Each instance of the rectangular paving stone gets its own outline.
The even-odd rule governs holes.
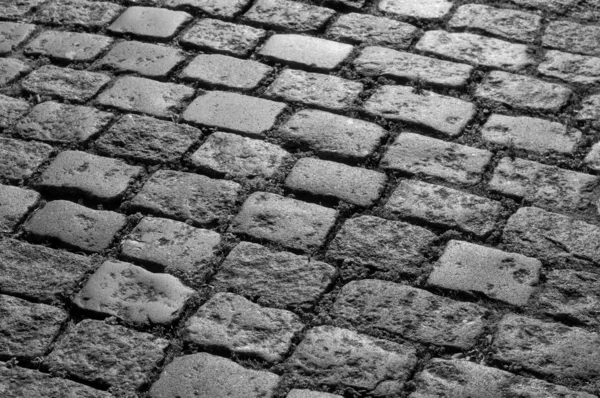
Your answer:
[[[538,67],[538,72],[542,75],[548,77],[556,78],[570,83],[586,85],[597,84],[600,80],[600,57],[589,56],[574,54],[553,50],[547,50],[543,60]]]
[[[66,25],[75,25],[98,28],[106,26],[124,10],[124,7],[113,3],[100,1],[72,0],[51,0],[39,6],[33,17],[35,21],[45,24]]]
[[[35,191],[18,187],[0,184],[0,233],[4,232],[9,233],[13,231],[17,224],[21,222],[30,211],[37,205],[41,198],[41,196]]]
[[[569,21],[552,21],[545,30],[542,39],[542,45],[545,47],[554,48],[568,52],[578,53],[587,55],[600,56],[600,48],[597,47],[600,40],[600,27],[592,25],[584,25]]]
[[[133,36],[157,40],[167,40],[172,38],[183,25],[192,20],[192,16],[185,12],[168,10],[160,8],[134,6],[128,8],[108,27],[108,31],[112,33],[131,35]]]
[[[216,293],[210,300],[200,307],[196,313],[186,322],[184,333],[184,339],[187,343],[205,349],[223,349],[234,354],[246,355],[259,358],[269,362],[277,362],[282,360],[292,346],[292,339],[304,326],[294,313],[284,310],[262,307],[240,296],[230,293]]]
[[[11,19],[16,19],[20,18],[24,16],[32,10],[36,8],[44,0],[21,0],[17,1],[3,2],[0,6],[0,11],[4,18]]]
[[[510,0],[514,3],[524,6],[561,13],[565,11],[577,2],[577,0]]]
[[[489,310],[472,303],[460,302],[432,294],[426,291],[408,286],[380,280],[361,280],[351,282],[344,286],[337,297],[331,312],[334,317],[356,324],[359,329],[373,328],[385,331],[394,335],[422,343],[440,345],[465,350],[475,346],[478,337],[484,332],[484,320]]]
[[[590,95],[584,98],[581,103],[581,109],[576,113],[575,119],[579,121],[587,121],[596,122],[600,123],[600,93]]]
[[[35,31],[36,27],[35,25],[30,24],[7,22],[0,22],[0,55],[4,56],[15,50],[20,45]]]
[[[415,48],[426,53],[448,58],[452,60],[465,62],[480,66],[484,66],[512,71],[519,71],[534,63],[533,53],[529,51],[527,46],[469,33],[450,33],[440,30],[426,32],[419,41]]]
[[[449,229],[456,229],[480,237],[484,237],[495,231],[501,218],[502,208],[501,203],[485,198],[443,186],[431,184],[415,180],[402,180],[390,197],[384,207],[385,210],[403,218],[415,219],[428,224]]]
[[[453,5],[453,3],[447,0],[380,0],[378,3],[378,10],[399,17],[406,17],[420,19],[429,19],[434,20],[443,18],[449,14]]]
[[[349,42],[354,44],[365,43],[371,45],[377,45],[399,49],[405,49],[409,47],[413,39],[416,37],[418,29],[413,25],[391,19],[367,14],[350,13],[342,15],[330,25],[326,33],[327,37],[337,41]]]
[[[242,206],[241,210],[233,220],[229,232],[245,234],[257,239],[263,239],[280,244],[285,247],[311,253],[322,246],[328,233],[334,225],[338,212],[332,209],[266,192],[255,192],[248,197]]]
[[[53,148],[46,144],[29,141],[29,142],[7,138],[0,137],[0,159],[3,159],[0,163],[0,178],[10,181],[16,182],[30,177],[38,168],[41,164],[49,158]]]
[[[492,179],[489,183],[489,188],[493,191],[506,195],[526,200],[539,207],[573,212],[579,210],[584,210],[592,204],[594,188],[598,186],[599,180],[597,176],[572,171],[527,160],[517,158],[513,160],[505,156],[500,162],[496,168]]]
[[[197,10],[212,16],[228,18],[232,18],[242,12],[242,11],[251,0],[166,0],[164,6],[171,7],[188,7],[192,9]]]
[[[591,170],[596,171],[596,172],[600,170],[600,143],[595,143],[585,157],[583,161],[586,166]]]
[[[492,347],[494,359],[519,366],[528,371],[544,375],[552,375],[558,377],[569,377],[587,379],[596,379],[600,371],[600,334],[575,327],[569,327],[559,323],[546,322],[536,319],[514,314],[508,314],[503,317],[499,324]]]
[[[347,80],[336,76],[313,73],[290,69],[285,69],[268,88],[264,95],[267,97],[286,101],[297,102],[307,105],[336,111],[340,111],[351,106],[363,89],[362,83]]]
[[[415,92],[414,87],[385,85],[379,88],[364,104],[364,110],[370,114],[391,120],[420,125],[448,136],[458,136],[476,114],[476,108],[474,104],[452,97],[440,95],[430,91]]]
[[[337,274],[336,268],[328,264],[303,256],[281,251],[272,251],[258,244],[247,242],[240,242],[227,256],[210,284],[220,291],[230,291],[251,299],[262,305],[272,307],[310,310],[325,291],[334,281]]]
[[[30,110],[30,106],[28,102],[20,99],[14,98],[0,94],[0,128],[4,129],[10,127],[16,122]]]
[[[360,390],[379,397],[394,397],[399,396],[417,362],[416,349],[408,344],[401,344],[363,335],[347,329],[329,326],[320,326],[310,330],[286,363],[286,368],[298,373],[298,377],[304,380],[308,379],[324,385],[347,387]]]
[[[48,31],[43,32],[33,40],[25,47],[24,52],[29,55],[40,55],[45,56],[62,61],[92,61],[108,48],[112,44],[113,39],[105,36],[94,34],[72,32],[54,31]]]
[[[131,200],[130,207],[132,211],[143,211],[160,216],[167,217],[182,221],[190,220],[195,226],[204,226],[213,225],[225,219],[233,209],[241,189],[240,185],[232,181],[212,179],[202,175],[168,170],[159,170],[153,174],[144,185],[139,193]]]
[[[125,216],[111,211],[93,210],[69,201],[57,200],[48,202],[42,209],[35,212],[32,217],[28,219],[24,225],[24,231],[37,239],[57,241],[66,246],[88,252],[100,252],[109,247],[114,237],[126,224]]]
[[[242,21],[253,23],[271,28],[297,32],[305,32],[316,31],[323,27],[332,16],[335,15],[335,11],[329,8],[321,7],[294,1],[282,0],[257,0],[249,10],[242,17]]]
[[[481,180],[483,172],[491,160],[492,152],[462,145],[443,141],[412,133],[402,133],[389,148],[383,157],[380,166],[387,170],[393,170],[411,174],[421,174],[442,179],[451,182],[467,185],[472,185],[477,183]]]
[[[31,71],[31,67],[25,62],[19,59],[13,58],[0,58],[0,86],[5,86]]]
[[[471,65],[446,61],[411,53],[398,51],[382,47],[370,46],[363,49],[358,57],[351,62],[359,73],[368,76],[381,76],[402,81],[421,81],[426,84],[445,87],[458,88],[466,85],[474,69]]]

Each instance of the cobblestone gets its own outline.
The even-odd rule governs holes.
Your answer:
[[[580,121],[589,121],[596,122],[600,124],[600,93],[598,94],[591,95],[583,99],[582,103],[582,107],[577,114],[575,118]]]
[[[202,19],[191,27],[180,39],[181,44],[204,50],[209,50],[230,55],[243,57],[249,55],[264,37],[266,33],[264,30],[242,25],[237,25],[232,23],[211,19]]]
[[[596,172],[600,171],[600,143],[595,143],[592,147],[588,153],[585,157],[583,161],[586,166],[590,169]]]
[[[5,86],[22,76],[32,71],[28,64],[18,59],[14,58],[0,58],[0,86]]]
[[[36,27],[35,25],[9,22],[0,22],[0,55],[5,55],[11,52],[22,43],[35,31]]]
[[[149,38],[156,40],[167,40],[173,37],[181,27],[192,19],[191,15],[184,12],[167,10],[158,8],[133,6],[126,9],[107,29],[112,33],[132,35],[136,37]]]
[[[338,395],[321,392],[312,391],[304,389],[292,389],[285,398],[342,398],[342,396]]]
[[[0,184],[0,233],[4,232],[7,233],[11,232],[39,202],[41,197],[38,193],[32,190],[6,185]]]
[[[439,19],[443,18],[449,14],[453,4],[447,0],[381,0],[377,6],[380,11],[401,17],[408,17],[420,19]]]
[[[78,102],[84,102],[90,99],[98,93],[100,89],[110,81],[110,77],[101,73],[90,72],[58,67],[50,65],[45,65],[28,75],[22,82],[22,86],[25,90],[36,94],[60,97],[66,100]]]
[[[73,0],[51,0],[40,5],[33,16],[34,21],[45,24],[74,25],[99,28],[107,25],[125,9],[117,4],[99,1]]]
[[[247,355],[260,358],[269,362],[281,361],[292,346],[292,339],[303,327],[299,317],[288,311],[261,307],[242,297],[229,293],[217,293],[194,314],[187,322],[185,328],[185,341],[206,349],[224,349],[236,355]]]
[[[413,39],[416,37],[418,30],[415,26],[402,22],[391,19],[366,14],[350,13],[341,15],[327,30],[327,36],[335,40],[349,42],[355,44],[363,43],[371,45],[377,45],[399,49],[405,49],[409,47]]]
[[[201,11],[211,16],[231,18],[241,13],[250,0],[166,0],[165,6],[174,7],[187,6],[193,9]]]
[[[7,138],[0,137],[0,159],[3,159],[0,163],[0,178],[12,181],[17,181],[29,178],[37,169],[50,155],[53,149],[48,145],[35,142],[28,142]]]
[[[542,42],[543,46],[570,52],[596,56],[600,56],[600,50],[597,45],[600,40],[600,26],[584,25],[568,21],[553,21],[548,25],[542,38]]]
[[[328,8],[315,6],[298,2],[285,0],[257,0],[254,4],[243,16],[243,20],[272,28],[301,32],[316,31],[323,27],[332,16],[335,15],[335,11]]]
[[[587,85],[594,84],[600,82],[600,57],[596,57],[572,54],[554,50],[549,50],[546,53],[542,63],[538,67],[538,71],[544,76],[556,78],[571,83]]]
[[[0,94],[0,128],[6,128],[10,127],[18,120],[30,110],[29,104],[25,101]]]
[[[0,6],[0,10],[5,18],[11,19],[15,19],[20,18],[28,14],[31,10],[36,8],[44,0],[21,0],[17,2],[4,3]]]
[[[84,33],[53,31],[45,31],[38,36],[25,47],[24,52],[29,55],[40,55],[45,56],[62,61],[90,61],[96,58],[112,44],[113,39],[101,35]]]
[[[514,3],[524,6],[530,7],[557,12],[562,12],[566,11],[569,7],[573,6],[578,0],[510,0]]]

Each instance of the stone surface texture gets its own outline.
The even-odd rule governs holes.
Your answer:
[[[26,46],[24,50],[27,54],[48,56],[63,61],[90,61],[96,58],[112,44],[113,39],[103,36],[95,34],[53,31],[46,31],[37,37]]]
[[[366,14],[351,13],[342,15],[327,29],[327,36],[335,40],[353,43],[364,43],[372,45],[377,45],[399,49],[404,49],[408,47],[413,39],[417,34],[417,28],[410,24],[387,18],[379,17]]]
[[[7,185],[0,184],[0,232],[8,233],[12,231],[20,221],[22,221],[29,212],[37,205],[41,198],[41,196],[35,191]]]
[[[10,127],[20,118],[30,110],[30,105],[25,101],[14,98],[0,94],[0,128],[6,128]]]
[[[440,19],[449,14],[452,7],[452,2],[445,0],[391,0],[380,0],[378,6],[378,10],[400,17],[410,17],[420,19]]]
[[[30,72],[31,70],[27,63],[15,58],[0,58],[0,86],[3,86],[15,80],[21,76]]]
[[[0,163],[0,178],[12,181],[17,181],[30,177],[45,160],[49,157],[52,152],[53,148],[48,145],[31,141],[24,141],[0,137],[0,158],[3,160]]]
[[[294,1],[284,0],[257,0],[252,6],[243,16],[242,20],[268,27],[273,28],[298,32],[306,32],[315,31],[321,28],[336,12],[332,9]]]
[[[562,80],[572,84],[591,85],[600,82],[600,57],[596,57],[569,53],[555,50],[550,50],[545,53],[543,61],[538,66],[538,70],[541,75]]]
[[[263,30],[244,25],[239,25],[214,19],[202,19],[191,27],[181,38],[181,43],[188,46],[204,50],[209,50],[230,55],[243,57],[248,55],[258,44],[261,39],[265,36],[266,32]]]
[[[132,72],[137,73],[143,76],[154,78],[165,77],[182,62],[186,59],[185,54],[181,51],[165,46],[134,41],[124,41],[115,45],[111,49],[97,64],[99,67],[106,68],[121,72]]]

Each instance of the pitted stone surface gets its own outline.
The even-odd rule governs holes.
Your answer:
[[[467,185],[472,185],[480,182],[484,170],[491,160],[492,152],[462,145],[447,142],[412,133],[402,133],[390,147],[382,158],[381,167],[390,170],[396,170],[411,174],[421,174],[442,179],[451,182]]]
[[[441,19],[450,13],[453,3],[447,0],[380,0],[378,4],[378,9],[380,11],[401,17],[408,17],[420,19]]]
[[[184,34],[180,40],[181,44],[205,50],[209,50],[221,53],[237,56],[248,56],[267,33],[263,30],[243,25],[238,25],[213,19],[202,19],[194,25]]]
[[[0,6],[0,10],[2,13],[3,17],[10,19],[16,19],[22,17],[28,13],[33,9],[34,9],[45,0],[21,0],[17,1],[4,2]]]
[[[321,326],[309,330],[304,339],[298,346],[286,364],[287,368],[296,371],[299,377],[314,380],[321,384],[348,387],[368,391],[375,396],[382,397],[389,397],[398,396],[415,365],[417,360],[415,348],[407,344],[400,344],[367,336],[345,329],[329,326]]]
[[[157,40],[166,40],[172,38],[176,33],[180,27],[191,20],[192,16],[187,13],[179,11],[174,11],[158,8],[133,6],[126,9],[107,29],[113,33],[126,34],[146,38],[151,38]]]
[[[378,280],[362,280],[351,282],[343,287],[332,309],[333,316],[356,324],[359,329],[373,328],[383,330],[398,336],[423,343],[440,345],[461,349],[468,349],[474,346],[478,337],[484,330],[484,319],[488,313],[486,309],[475,304],[455,301],[409,286]]]
[[[40,55],[63,61],[90,61],[96,58],[112,44],[113,39],[101,35],[84,33],[53,31],[45,31],[38,36],[25,47],[24,52],[29,55]]]
[[[183,114],[183,119],[188,122],[202,125],[215,127],[219,129],[236,132],[256,137],[262,138],[265,132],[274,126],[279,115],[287,107],[284,103],[223,91],[209,91],[196,98],[188,107]]]
[[[364,104],[364,108],[368,113],[388,119],[424,126],[448,136],[458,136],[477,112],[474,104],[451,97],[440,95],[429,91],[415,92],[413,87],[385,85],[379,88]]]
[[[33,17],[35,21],[45,24],[76,25],[99,28],[107,25],[123,11],[124,7],[109,2],[78,0],[51,0],[39,6]]]
[[[437,264],[428,278],[427,283],[434,286],[454,290],[481,292],[487,296],[517,306],[525,306],[539,283],[541,262],[537,259],[465,242],[451,240],[447,245]]]
[[[579,0],[510,0],[514,3],[524,6],[548,10],[556,12],[563,12],[576,3]]]
[[[386,130],[375,124],[360,120],[317,110],[306,109],[298,112],[285,122],[277,131],[277,138],[284,140],[285,145],[313,151],[319,156],[329,158],[351,160],[364,160],[374,152],[387,134]]]
[[[546,47],[555,48],[564,51],[596,56],[600,56],[600,48],[597,47],[600,40],[600,27],[591,25],[583,25],[569,21],[554,21],[549,24],[544,33],[542,40],[542,45]]]
[[[243,16],[243,20],[272,28],[301,32],[315,31],[321,28],[335,13],[332,9],[310,5],[294,1],[282,0],[257,0],[254,4]]]
[[[359,56],[352,62],[358,72],[367,76],[382,76],[403,81],[420,80],[427,84],[454,88],[465,86],[474,69],[471,65],[456,63],[410,53],[397,51],[381,47],[366,47],[361,52]]]
[[[292,345],[292,338],[305,326],[300,322],[300,318],[291,312],[278,309],[264,308],[240,296],[229,293],[217,293],[206,303],[186,322],[185,331],[185,341],[204,348],[224,349],[234,354],[239,354],[257,357],[269,362],[281,361]]]
[[[25,101],[0,94],[0,128],[6,128],[11,126],[24,115],[30,110],[30,105]]]
[[[416,275],[420,274],[422,265],[425,261],[424,254],[437,237],[426,229],[403,222],[386,220],[376,217],[363,215],[346,221],[329,246],[327,257],[335,261],[362,266],[385,272],[394,276],[400,274]]]
[[[537,118],[522,116],[515,117],[496,114],[493,114],[486,122],[481,129],[481,134],[483,141],[504,146],[510,146],[532,152],[543,154],[554,152],[565,154],[574,154],[582,139],[582,132],[559,123]]]
[[[8,84],[19,78],[21,76],[30,72],[31,69],[28,64],[18,59],[14,58],[0,58],[0,87]]]
[[[596,379],[600,371],[600,334],[575,327],[569,327],[559,323],[550,323],[514,314],[508,314],[503,317],[499,324],[492,347],[494,351],[493,356],[496,360],[520,366],[526,370],[546,375],[552,375],[562,377],[587,378]]]
[[[493,191],[499,192],[505,195],[527,200],[539,207],[573,212],[587,208],[593,201],[592,195],[595,188],[599,185],[600,181],[597,176],[572,171],[527,160],[516,158],[512,160],[506,157],[502,159],[496,168],[492,179],[489,183],[489,188]]]
[[[566,82],[587,85],[594,84],[600,82],[600,57],[587,56],[574,54],[554,50],[550,50],[545,53],[543,61],[538,67],[538,71],[543,75],[549,77],[557,78]]]
[[[191,220],[194,225],[201,226],[213,224],[225,219],[234,206],[241,188],[240,184],[230,181],[213,179],[197,174],[166,170],[159,170],[145,183],[141,190],[131,201],[131,207],[136,210],[140,210],[182,221]]]
[[[204,353],[176,357],[162,372],[159,379],[151,388],[149,394],[150,398],[170,398],[174,396],[202,398],[273,398],[280,376],[266,371],[247,369],[228,359]]]
[[[35,191],[18,187],[0,184],[0,233],[4,232],[8,233],[13,231],[17,224],[22,221],[27,214],[35,207],[42,197]]]
[[[174,162],[180,159],[184,154],[202,135],[201,131],[190,126],[156,119],[146,116],[129,114],[123,116],[104,134],[95,142],[95,148],[105,155],[120,157],[149,163]]]
[[[68,318],[67,311],[45,304],[36,304],[17,298],[5,295],[0,295],[0,331],[0,359],[9,359],[13,357],[22,358],[31,360],[45,355],[55,337],[59,334],[61,326]]]
[[[137,389],[147,380],[147,374],[156,368],[163,359],[165,349],[169,346],[169,341],[148,333],[138,332],[122,326],[107,324],[101,321],[86,319],[69,329],[58,342],[55,348],[50,354],[45,362],[50,368],[56,371],[63,371],[80,379],[92,383],[100,383],[104,385],[118,387],[130,391]]]
[[[582,104],[582,108],[575,117],[577,120],[584,121],[590,121],[595,122],[600,124],[600,93],[591,95],[583,99]]]
[[[301,103],[310,106],[314,106],[336,111],[340,111],[351,106],[358,97],[363,88],[362,83],[347,80],[336,76],[305,72],[299,70],[285,69],[269,87],[265,93],[265,96],[276,99]]]
[[[121,244],[121,258],[131,261],[135,261],[145,264],[147,268],[164,272],[180,271],[198,273],[206,277],[211,261],[215,258],[221,239],[220,235],[216,232],[193,227],[183,222],[151,217],[144,217]]]
[[[35,30],[37,26],[30,24],[26,24],[7,22],[0,22],[0,55],[5,55],[11,52],[28,38]]]
[[[176,7],[187,6],[193,9],[199,10],[211,16],[231,18],[239,14],[251,0],[166,0],[165,6],[172,7]]]
[[[58,67],[50,65],[45,65],[28,75],[22,82],[22,87],[27,91],[42,95],[55,96],[68,100],[78,102],[85,102],[95,95],[103,87],[111,80],[109,76],[101,73],[91,72]]]
[[[600,143],[595,143],[592,147],[584,159],[584,164],[589,168],[597,172],[600,171]]]
[[[331,265],[287,252],[275,252],[257,244],[246,242],[241,242],[230,252],[214,277],[211,283],[218,290],[232,291],[258,302],[262,305],[283,308],[297,308],[310,309],[333,282],[337,274],[336,269]]]
[[[221,132],[215,132],[209,136],[199,149],[191,155],[190,162],[197,168],[208,174],[214,174],[220,177],[229,176],[236,178],[252,178],[256,177],[271,178],[283,164],[289,153],[277,146],[263,141],[248,138],[233,134]]]
[[[16,181],[29,178],[37,169],[51,154],[53,148],[46,144],[34,142],[28,142],[7,138],[0,137],[0,159],[3,159],[0,163],[0,178],[12,181]]]
[[[348,42],[357,44],[364,43],[371,45],[377,45],[399,49],[405,49],[410,46],[412,40],[416,37],[418,29],[414,26],[406,23],[387,18],[380,17],[367,14],[351,13],[342,15],[327,29],[327,36],[335,40]]]
[[[415,219],[436,226],[453,229],[457,229],[484,238],[496,229],[501,216],[502,207],[499,202],[443,186],[435,185],[415,180],[403,180],[394,191],[383,208],[388,211],[403,218]]]
[[[27,139],[32,139],[54,143],[79,143],[84,142],[96,135],[112,120],[113,116],[111,113],[101,111],[91,107],[64,104],[53,101],[48,101],[36,105],[28,115],[20,120],[14,128],[20,136]]]
[[[82,309],[106,315],[111,315],[139,325],[170,324],[179,318],[184,306],[194,293],[192,289],[185,286],[176,278],[168,274],[152,273],[140,267],[124,262],[110,260],[103,263],[89,279],[86,284],[73,299],[73,303]]]
[[[304,35],[290,34],[277,34],[270,37],[262,48],[259,50],[258,55],[262,56],[269,60],[287,64],[293,67],[307,68],[312,70],[323,71],[330,71],[338,67],[351,53],[353,49],[352,45],[327,40]]]
[[[159,117],[168,117],[177,111],[175,110],[185,101],[193,97],[195,90],[192,88],[178,84],[159,82],[153,80],[132,76],[126,76],[120,78],[108,89],[101,93],[98,97],[98,103],[107,106],[114,107],[123,111],[135,111]]]
[[[534,63],[533,55],[529,51],[526,45],[512,43],[488,37],[467,33],[450,33],[439,30],[426,32],[417,44],[416,49],[427,53],[477,65],[509,70],[510,71],[519,71]]]
[[[24,225],[25,231],[39,239],[47,239],[56,240],[65,245],[88,252],[98,252],[106,249],[111,244],[114,237],[126,224],[126,217],[115,212],[107,211],[93,210],[71,202],[60,200],[47,202],[45,207],[37,211],[33,215]]]
[[[305,192],[315,195],[336,198],[360,206],[372,206],[377,200],[383,191],[387,179],[385,174],[376,171],[329,161],[311,158],[303,158],[296,163],[285,181],[285,186],[291,190]]]
[[[338,395],[321,392],[314,391],[303,389],[292,389],[285,398],[343,398],[342,396]]]
[[[282,245],[288,248],[296,249],[305,252],[311,252],[319,248],[323,243],[328,233],[333,226],[339,212],[332,209],[266,192],[255,192],[246,199],[240,211],[233,221],[230,227],[230,232],[245,234],[258,239],[265,239]]]

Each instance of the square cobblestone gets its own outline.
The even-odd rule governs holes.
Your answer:
[[[407,23],[398,21],[391,19],[366,14],[352,13],[342,15],[327,29],[327,37],[339,41],[354,43],[354,44],[365,43],[371,45],[379,45],[399,49],[405,49],[409,47],[413,39],[416,37],[418,29],[414,26]]]
[[[282,0],[257,0],[249,10],[243,15],[243,20],[253,23],[271,28],[280,29],[288,31],[303,32],[316,31],[323,27],[327,22],[336,13],[332,9],[294,1]]]
[[[246,56],[250,54],[266,34],[264,30],[242,25],[235,24],[212,19],[202,19],[191,27],[180,39],[181,44],[204,50],[208,50],[221,53],[237,56]]]
[[[38,5],[45,0],[20,0],[18,1],[11,1],[3,2],[0,6],[0,11],[4,18],[13,19],[17,19],[23,17],[38,6]]]
[[[546,29],[542,38],[542,45],[545,47],[555,48],[564,51],[596,56],[600,56],[600,50],[597,44],[600,40],[600,26],[584,25],[569,21],[552,21]]]
[[[453,5],[453,3],[447,0],[380,0],[378,3],[378,10],[399,17],[407,17],[421,19],[427,19],[434,20],[443,18],[449,14]]]
[[[240,14],[251,0],[166,0],[165,6],[172,7],[179,7],[186,6],[196,10],[198,10],[211,16],[227,18],[232,18]]]
[[[0,128],[6,128],[10,127],[31,109],[29,103],[23,100],[10,97],[0,94]]]
[[[0,233],[4,232],[9,233],[13,231],[17,224],[21,222],[30,211],[37,205],[41,198],[41,196],[35,191],[18,187],[0,184]]]
[[[9,181],[17,181],[31,177],[31,176],[43,162],[47,160],[54,149],[48,145],[35,142],[28,142],[7,138],[0,137],[0,159],[3,159],[0,163],[0,177]]]
[[[14,58],[0,58],[0,86],[8,85],[10,83],[14,81],[23,75],[28,74],[31,70],[28,64],[18,59]]]
[[[35,31],[36,27],[35,25],[9,22],[0,22],[0,55],[5,55],[13,51],[21,44]]]
[[[570,83],[586,85],[591,85],[600,82],[600,57],[589,56],[574,54],[554,50],[550,50],[545,53],[543,61],[538,67],[538,71],[541,75],[562,80]]]
[[[119,34],[129,35],[157,40],[167,40],[172,38],[182,26],[191,20],[192,16],[186,12],[174,11],[158,8],[133,6],[128,8],[108,27],[108,31]]]
[[[70,32],[54,31],[44,31],[25,47],[24,52],[29,55],[40,55],[45,56],[62,61],[90,61],[96,58],[112,44],[113,39],[105,36],[94,34]]]
[[[35,21],[45,24],[58,25],[77,25],[97,28],[106,26],[124,10],[124,7],[113,3],[98,1],[74,0],[51,0],[39,6],[33,17]]]

